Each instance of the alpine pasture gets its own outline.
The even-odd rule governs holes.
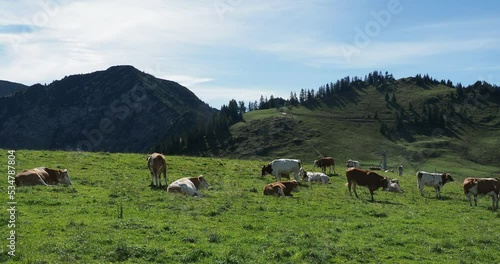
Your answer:
[[[272,176],[260,177],[260,168],[270,160],[246,160],[176,156],[167,156],[168,176],[169,183],[180,178],[204,175],[211,186],[202,191],[204,198],[190,197],[168,193],[164,190],[149,188],[150,176],[146,163],[147,154],[123,154],[16,150],[16,171],[42,166],[68,169],[72,185],[52,187],[41,186],[16,188],[16,257],[7,256],[8,219],[7,202],[7,176],[2,185],[2,199],[4,206],[0,219],[4,226],[1,262],[44,263],[320,263],[500,263],[500,212],[491,210],[491,197],[479,197],[478,207],[470,207],[461,187],[462,179],[472,176],[470,168],[453,167],[455,182],[447,183],[442,190],[443,199],[436,199],[434,189],[426,187],[424,198],[418,193],[415,172],[408,168],[402,177],[397,177],[396,171],[379,174],[399,179],[404,194],[375,191],[375,202],[370,202],[368,189],[358,187],[359,200],[347,192],[344,161],[337,161],[337,175],[330,174],[330,184],[305,183],[293,197],[279,198],[262,195],[263,185],[275,181]],[[303,160],[306,171],[319,171],[312,167],[312,160]],[[0,161],[7,163],[7,150],[0,150]]]

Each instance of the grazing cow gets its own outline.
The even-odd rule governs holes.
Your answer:
[[[389,178],[381,176],[374,172],[355,168],[347,169],[346,174],[348,182],[348,189],[351,196],[351,185],[357,198],[359,198],[356,191],[356,185],[365,186],[369,189],[371,197],[372,202],[374,201],[373,192],[381,187],[383,191],[397,192],[400,193],[404,192],[401,189],[397,180],[389,180]]]
[[[203,175],[198,176],[200,177],[187,177],[179,179],[171,183],[167,188],[167,192],[174,193],[179,193],[191,196],[195,195],[199,197],[203,197],[199,189],[204,188],[208,188],[209,186],[208,182],[206,180]]]
[[[319,172],[308,172],[304,171],[304,174],[303,181],[312,182],[320,182],[325,184],[329,183],[329,178],[326,174]]]
[[[398,176],[401,176],[399,177],[403,176],[403,167],[404,166],[400,165],[398,167]]]
[[[71,183],[67,169],[62,170],[43,167],[38,167],[40,168],[36,168],[22,171],[15,176],[15,184],[18,186],[42,185],[49,186],[54,186],[60,183],[67,185],[71,185]]]
[[[435,188],[436,192],[436,196],[437,198],[441,198],[441,196],[440,192],[442,187],[448,182],[452,182],[454,181],[450,174],[446,173],[431,173],[423,171],[419,171],[416,173],[417,177],[417,182],[419,190],[420,190],[421,196],[424,196],[424,186],[431,186]]]
[[[280,182],[274,182],[276,183],[271,183],[266,185],[263,190],[263,194],[266,195],[272,195],[278,197],[285,196],[284,192],[285,186]]]
[[[335,174],[335,163],[333,158],[331,157],[324,157],[326,158],[321,158],[317,160],[314,161],[313,166],[315,167],[319,167],[322,169],[323,173],[326,173],[326,168],[329,167],[329,173],[331,173],[333,166],[333,170]]]
[[[162,154],[158,153],[154,153],[147,157],[147,164],[150,171],[151,177],[151,185],[149,186],[155,186],[155,182],[157,187],[161,187],[161,174],[163,174],[165,181],[165,185],[167,186],[168,185],[167,178],[167,170],[165,157]]]
[[[347,162],[347,168],[358,168],[359,170],[360,166],[360,162],[358,161],[349,159]]]
[[[263,177],[267,174],[270,174],[276,176],[276,181],[280,181],[282,175],[288,175],[293,172],[294,174],[294,179],[299,182],[299,176],[303,176],[303,171],[302,164],[300,160],[288,159],[277,159],[272,161],[268,165],[262,166],[262,172],[261,176]]]
[[[492,198],[492,210],[498,209],[499,205],[498,206],[500,191],[500,179],[496,178],[466,178],[463,183],[463,187],[464,193],[467,197],[471,207],[472,205],[471,196],[474,195],[475,206],[477,206],[477,199],[479,194],[484,195],[490,195]]]

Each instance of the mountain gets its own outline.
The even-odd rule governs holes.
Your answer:
[[[5,97],[10,96],[16,93],[16,92],[24,90],[28,88],[28,86],[22,84],[6,81],[0,80],[0,97]]]
[[[0,121],[3,125],[0,129],[0,148],[23,149],[56,149],[121,152],[142,152],[149,151],[155,143],[167,137],[183,133],[198,124],[202,123],[217,111],[203,102],[191,91],[175,82],[159,79],[138,70],[131,66],[115,66],[103,71],[69,76],[45,86],[39,84],[31,86],[25,90],[10,97],[0,98]]]

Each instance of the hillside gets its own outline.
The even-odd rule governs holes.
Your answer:
[[[291,197],[278,198],[262,195],[262,187],[275,180],[270,176],[260,177],[260,162],[253,160],[176,156],[167,156],[169,183],[182,177],[204,175],[211,186],[202,190],[203,198],[189,197],[149,188],[150,179],[144,154],[19,150],[15,152],[16,171],[41,166],[68,169],[73,185],[52,187],[41,186],[19,187],[15,188],[15,227],[7,227],[9,219],[7,210],[3,215],[4,254],[0,254],[0,262],[41,263],[294,263],[500,263],[500,235],[498,228],[500,212],[491,210],[491,198],[480,195],[477,207],[470,207],[461,187],[461,178],[454,176],[456,181],[446,184],[442,190],[443,199],[436,199],[434,190],[430,187],[425,188],[425,197],[420,196],[415,183],[415,175],[407,174],[399,178],[404,194],[375,191],[375,202],[370,202],[370,195],[366,188],[357,187],[358,198],[349,195],[346,187],[345,168],[337,168],[338,176],[330,176],[330,184],[306,183]],[[9,231],[15,231],[16,257],[7,256]],[[6,181],[0,188],[4,194],[1,201],[7,207],[9,189]],[[8,150],[0,150],[0,160],[8,161]],[[397,174],[378,172],[393,179]],[[312,164],[305,164],[306,171],[312,169]]]
[[[22,84],[6,81],[0,80],[0,97],[3,97],[10,96],[14,94],[19,91],[24,90],[28,88],[28,86]]]
[[[344,166],[346,159],[358,159],[364,165],[379,166],[382,159],[382,153],[386,152],[390,169],[402,163],[405,168],[420,169],[451,169],[457,166],[465,166],[470,168],[472,174],[476,168],[488,173],[499,172],[500,154],[497,150],[500,146],[500,97],[497,90],[482,91],[481,87],[458,90],[439,83],[424,85],[418,85],[415,78],[398,79],[381,86],[359,83],[328,97],[324,96],[317,96],[296,106],[289,105],[270,109],[251,111],[244,115],[244,121],[231,126],[232,143],[227,150],[228,156],[253,158],[258,157],[276,158],[281,157],[295,157],[310,163],[321,155],[335,157],[339,166]]]
[[[216,112],[197,97],[191,91],[175,82],[155,78],[138,70],[131,66],[116,66],[103,71],[69,76],[45,86],[37,84],[11,97],[0,98],[0,147],[18,149],[78,149],[88,151],[135,152],[149,151],[153,144],[167,136],[174,135],[184,132]]]

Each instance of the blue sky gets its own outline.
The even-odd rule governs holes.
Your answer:
[[[198,0],[186,1],[152,0],[139,1],[125,0],[87,0],[83,1],[65,0],[16,1],[0,0],[0,79],[31,85],[35,83],[48,83],[72,74],[91,72],[122,64],[130,65],[161,78],[172,80],[183,84],[212,106],[218,108],[232,99],[245,102],[258,100],[260,95],[288,97],[291,91],[298,92],[303,88],[312,89],[346,76],[362,76],[374,70],[389,71],[397,78],[412,76],[418,73],[427,73],[437,79],[447,79],[467,85],[481,79],[500,85],[500,1],[360,0],[341,0],[293,1],[277,0],[261,1],[239,0]]]

